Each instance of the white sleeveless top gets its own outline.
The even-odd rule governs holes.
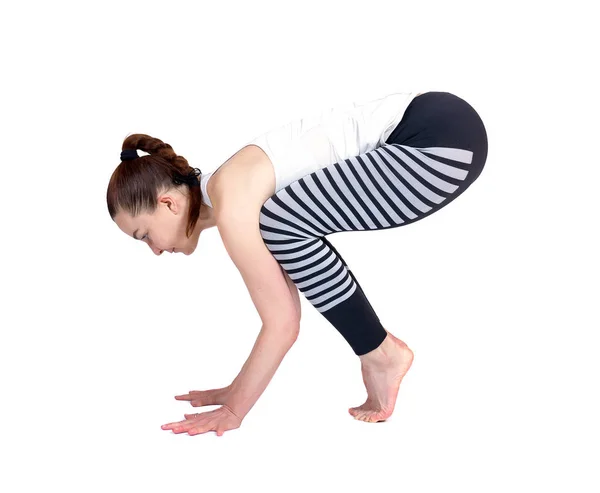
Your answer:
[[[259,146],[267,155],[273,164],[275,175],[275,193],[308,174],[332,164],[370,151],[384,145],[386,140],[401,120],[409,104],[417,95],[429,91],[422,89],[417,91],[392,94],[376,100],[361,103],[357,102],[324,110],[318,114],[299,119],[267,131],[246,144]],[[207,182],[216,170],[201,175],[201,186],[203,197],[203,202],[212,207],[206,190]]]
[[[212,208],[213,206],[208,195],[207,190],[207,183],[209,179],[216,170],[206,173],[201,173],[200,181],[200,185],[202,194],[202,202]]]

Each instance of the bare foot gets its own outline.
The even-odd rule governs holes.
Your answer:
[[[356,419],[369,422],[383,421],[389,417],[393,412],[401,381],[411,366],[413,359],[413,353],[405,343],[388,332],[387,337],[379,347],[365,355],[360,356],[363,381],[367,389],[368,397],[365,403],[360,406],[349,409],[349,413]]]

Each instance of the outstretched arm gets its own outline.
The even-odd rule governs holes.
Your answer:
[[[226,250],[239,271],[262,320],[263,325],[250,355],[239,374],[231,385],[227,404],[235,414],[242,418],[248,413],[267,386],[284,357],[298,336],[300,315],[298,294],[292,291],[282,269],[264,243],[259,228],[258,219],[253,212],[251,207],[239,207],[227,209],[223,204],[216,224]]]

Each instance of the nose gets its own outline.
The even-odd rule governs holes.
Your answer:
[[[163,251],[163,250],[156,248],[151,245],[149,245],[149,246],[155,255],[161,255]]]

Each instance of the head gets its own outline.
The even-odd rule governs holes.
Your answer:
[[[148,244],[154,253],[159,255],[164,251],[191,254],[197,246],[200,230],[197,224],[201,206],[201,192],[198,179],[193,179],[194,171],[185,158],[176,154],[170,145],[144,134],[132,134],[123,141],[122,149],[138,149],[149,153],[131,160],[122,161],[117,167],[110,178],[107,191],[107,205],[111,217],[123,232]]]

